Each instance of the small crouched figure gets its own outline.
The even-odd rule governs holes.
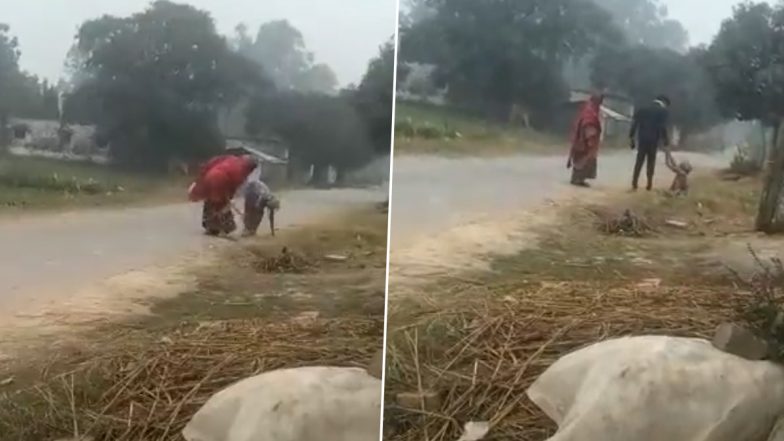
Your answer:
[[[255,236],[258,228],[263,219],[265,210],[269,212],[269,221],[271,236],[275,236],[274,216],[276,211],[280,209],[280,200],[272,193],[267,185],[258,179],[251,179],[246,185],[244,189],[244,226],[243,237]]]
[[[670,189],[671,194],[678,196],[688,194],[689,189],[688,178],[689,175],[692,171],[692,167],[690,163],[685,160],[679,163],[676,162],[669,150],[665,153],[665,159],[666,165],[675,175],[672,183]]]

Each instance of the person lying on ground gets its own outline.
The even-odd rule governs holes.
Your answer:
[[[670,150],[668,149],[665,153],[665,164],[675,175],[669,191],[675,195],[687,195],[689,188],[688,177],[692,170],[691,164],[686,160],[679,163],[674,159]]]
[[[274,217],[275,213],[280,207],[279,199],[272,193],[267,185],[259,179],[250,179],[245,185],[243,192],[245,202],[244,211],[244,226],[243,237],[255,236],[259,226],[263,219],[265,210],[269,211],[269,222],[271,235],[275,237]]]

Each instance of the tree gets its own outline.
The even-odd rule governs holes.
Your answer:
[[[217,109],[233,104],[245,94],[268,85],[253,64],[230,50],[225,39],[217,34],[213,21],[208,13],[191,6],[156,0],[147,10],[128,17],[104,17],[86,22],[80,27],[77,37],[78,60],[85,60],[77,67],[82,73],[83,82],[67,101],[66,114],[69,119],[83,118],[96,122],[100,134],[110,142],[112,156],[122,164],[133,166],[162,166],[171,158],[198,159],[220,149],[223,141],[217,126]]]
[[[285,140],[290,150],[290,163],[295,167],[313,168],[312,185],[322,186],[327,184],[327,173],[330,166],[335,168],[339,183],[347,171],[365,164],[372,158],[372,150],[363,121],[345,97],[303,93],[294,91],[285,91],[257,96],[251,103],[248,110],[248,133],[258,133],[264,131],[275,133]]]
[[[243,24],[237,27],[234,45],[239,53],[256,62],[281,90],[292,90],[330,94],[335,92],[338,82],[336,75],[328,65],[321,63],[314,63],[314,55],[307,50],[302,33],[285,20],[279,20],[266,23],[261,25],[254,41],[247,33],[247,29]]]
[[[567,97],[568,87],[562,77],[561,72],[566,61],[589,53],[601,46],[619,40],[619,34],[607,12],[587,0],[489,0],[480,2],[472,0],[429,0],[428,5],[434,11],[432,17],[417,22],[402,32],[400,60],[436,64],[435,76],[441,86],[448,86],[449,99],[455,104],[477,110],[489,115],[505,118],[513,104],[522,104],[541,115],[546,115],[553,105]]]
[[[7,125],[10,116],[45,119],[56,118],[58,113],[57,102],[57,91],[45,80],[41,80],[20,70],[18,63],[20,55],[18,40],[9,34],[10,28],[6,25],[0,23],[0,147],[5,146],[8,141]]]
[[[724,113],[742,120],[757,120],[774,127],[774,140],[756,221],[756,228],[761,231],[770,232],[781,229],[782,223],[780,209],[784,183],[784,145],[779,138],[781,122],[784,117],[784,7],[780,4],[774,8],[767,3],[743,3],[734,9],[733,16],[722,24],[720,31],[709,47],[703,58],[716,87],[718,101]]]
[[[681,129],[682,141],[691,134],[697,133],[714,126],[720,121],[715,99],[715,92],[710,78],[700,63],[701,52],[696,49],[687,54],[682,54],[669,49],[658,49],[645,46],[636,45],[601,51],[592,62],[592,81],[596,86],[621,92],[629,96],[637,105],[650,103],[657,94],[666,94],[674,100],[671,112],[671,121]]]
[[[669,18],[666,6],[661,5],[659,0],[592,0],[612,15],[613,22],[625,37],[616,47],[623,47],[627,45],[637,47],[641,46],[656,49],[668,49],[681,53],[685,53],[688,45],[688,33],[679,21]],[[592,53],[582,57],[572,60],[567,64],[564,74],[572,87],[585,88],[591,85],[591,67],[594,57],[598,54]]]
[[[682,52],[688,47],[688,33],[680,22],[668,17],[667,7],[660,4],[659,0],[594,0],[596,4],[608,11],[612,16],[615,24],[622,30],[628,42],[633,45],[640,45],[652,48],[667,49]]]
[[[355,107],[364,120],[372,143],[376,151],[385,154],[389,154],[391,142],[392,124],[392,109],[394,93],[395,46],[394,40],[391,39],[381,47],[379,55],[370,62],[367,70],[359,86],[352,94],[351,98]]]

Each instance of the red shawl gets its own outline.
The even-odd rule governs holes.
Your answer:
[[[571,139],[570,164],[577,161],[582,162],[588,159],[594,158],[598,153],[601,130],[601,106],[603,99],[602,95],[592,95],[588,101],[582,107],[573,127]],[[587,128],[594,128],[593,133],[585,132]]]
[[[231,200],[235,193],[256,167],[255,161],[247,156],[238,157],[229,155],[216,157],[205,163],[200,172],[200,176],[195,183],[191,185],[189,192],[189,200],[194,201],[207,200],[216,203],[223,203]]]

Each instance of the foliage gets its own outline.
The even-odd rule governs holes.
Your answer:
[[[784,10],[781,6],[773,7],[766,3],[743,3],[736,7],[732,17],[724,22],[719,33],[704,54],[703,60],[716,86],[718,102],[725,114],[743,120],[752,120],[771,121],[784,116]]]
[[[719,33],[704,54],[703,60],[710,72],[718,92],[718,101],[724,113],[742,120],[758,120],[775,128],[769,168],[765,178],[755,229],[771,233],[780,228],[780,212],[782,189],[784,185],[784,154],[779,137],[781,121],[784,116],[784,4],[779,3],[774,7],[767,3],[742,3],[735,8],[732,17],[723,23]]]
[[[302,33],[285,20],[278,20],[269,22],[261,25],[254,39],[249,36],[245,25],[239,25],[236,30],[235,47],[239,53],[258,64],[266,75],[272,79],[277,87],[282,90],[295,90],[305,92],[335,93],[338,83],[336,75],[328,65],[320,63],[314,63],[314,55],[307,50]]]
[[[54,87],[45,80],[41,80],[20,70],[18,60],[21,54],[17,39],[9,34],[10,28],[6,25],[0,24],[0,120],[4,121],[10,116],[31,118],[52,119],[57,118],[58,113],[57,104],[57,93]]]
[[[249,133],[253,134],[265,131],[276,133],[285,140],[290,149],[290,157],[297,163],[312,165],[318,170],[323,170],[328,166],[334,166],[339,172],[359,167],[371,159],[372,151],[364,123],[351,103],[343,96],[331,96],[290,91],[261,95],[251,101],[247,117]]]
[[[391,142],[395,55],[394,39],[391,39],[381,47],[379,55],[370,62],[367,70],[358,88],[350,94],[353,104],[367,125],[368,134],[376,152],[380,153],[389,154]]]
[[[757,174],[761,171],[761,167],[758,161],[756,161],[752,158],[748,148],[745,149],[738,147],[731,161],[729,169],[730,172],[743,176],[752,176]]]
[[[594,84],[624,93],[638,104],[646,104],[654,99],[657,94],[667,94],[673,101],[671,120],[681,128],[684,134],[694,133],[711,127],[720,121],[720,117],[716,109],[715,94],[710,78],[699,62],[699,53],[695,51],[683,54],[667,49],[658,49],[645,46],[626,46],[605,50],[599,53],[592,63],[592,80]]]
[[[668,9],[658,0],[594,0],[595,3],[612,14],[615,23],[623,32],[629,44],[645,46],[652,48],[669,49],[677,51],[684,51],[688,44],[688,33],[679,21],[668,18]]]
[[[231,51],[225,39],[217,34],[213,21],[208,13],[191,6],[156,0],[147,10],[128,17],[105,16],[85,23],[80,27],[77,37],[78,60],[84,60],[78,67],[83,81],[67,102],[65,111],[69,119],[88,119],[98,123],[100,135],[110,142],[112,156],[123,164],[141,166],[162,166],[170,157],[199,158],[219,149],[223,143],[217,125],[217,110],[234,102],[248,92],[267,84],[252,63]]]
[[[491,0],[479,2],[468,0],[428,0],[427,4],[433,11],[431,15],[402,30],[400,56],[401,60],[436,64],[436,78],[440,85],[448,85],[450,101],[457,105],[471,107],[492,115],[505,116],[512,104],[521,103],[542,113],[566,96],[568,89],[560,74],[566,61],[583,55],[620,39],[620,35],[607,12],[587,0],[523,0],[519,1]]]

